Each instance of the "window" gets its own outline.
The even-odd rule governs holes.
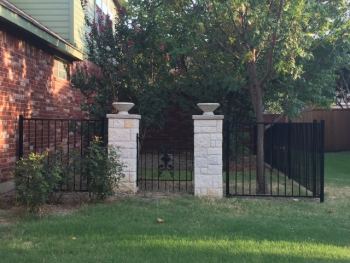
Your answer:
[[[113,1],[109,0],[95,0],[96,7],[95,10],[96,13],[101,13],[105,16],[109,16],[111,20],[113,20],[115,15],[113,14],[115,13],[114,11],[115,7]]]
[[[69,80],[70,78],[70,64],[67,62],[57,58],[55,58],[54,63],[54,76],[61,79]]]

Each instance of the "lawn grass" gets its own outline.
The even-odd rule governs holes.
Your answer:
[[[267,186],[266,194],[273,196],[312,196],[312,192],[300,184],[295,180],[289,178],[282,173],[275,169],[271,170],[266,168],[265,174],[265,178]],[[249,172],[236,171],[238,172],[232,171],[230,173],[230,188],[229,193],[235,195],[256,195],[257,183],[257,177],[256,170],[253,170]],[[226,186],[226,172],[223,173],[224,179],[224,183]]]
[[[140,168],[139,174],[139,178],[142,180],[146,179],[147,180],[153,180],[157,181],[158,179],[161,181],[188,181],[192,181],[193,177],[193,171],[191,170],[180,170],[176,169],[168,171],[164,171],[158,172],[158,169],[153,169],[141,170]]]
[[[345,185],[350,186],[350,152],[341,152],[337,153],[330,153],[326,154],[325,163],[325,172],[326,176],[325,178],[326,184],[337,185]]]
[[[350,262],[350,180],[350,152],[326,155],[326,202],[321,205],[318,201],[283,199],[243,199],[237,198],[218,200],[199,199],[192,197],[159,197],[147,198],[139,197],[122,199],[113,203],[88,206],[73,214],[64,216],[54,215],[41,219],[30,217],[22,218],[16,224],[0,227],[0,262],[166,262]],[[166,221],[162,225],[156,222],[158,216]],[[336,155],[345,161],[339,162]]]

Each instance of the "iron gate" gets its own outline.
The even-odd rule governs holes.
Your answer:
[[[301,197],[320,198],[322,203],[324,200],[324,122],[300,123],[237,123],[226,121],[224,139],[225,187],[227,196],[265,196],[288,197]],[[264,157],[263,168],[259,176],[257,170],[257,132],[258,126],[264,127]],[[264,187],[263,191],[257,191],[260,182],[257,180],[262,180]]]
[[[179,138],[157,137],[137,137],[138,149],[137,184],[139,190],[144,191],[169,192],[180,192],[193,193],[193,138]]]

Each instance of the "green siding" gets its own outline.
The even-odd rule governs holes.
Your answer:
[[[70,0],[15,0],[11,0],[11,4],[12,3],[25,12],[62,37],[68,41],[73,43],[73,39],[71,39],[70,28]]]
[[[84,50],[84,42],[86,29],[85,22],[85,15],[81,5],[80,0],[73,0],[74,2],[72,3],[73,7],[73,24],[72,28],[73,32],[72,35],[74,40],[74,44],[80,49]],[[90,11],[90,8],[91,4],[89,4],[89,6],[88,10]],[[88,2],[93,4],[93,1]]]
[[[85,19],[85,15],[81,5],[81,0],[11,0],[12,3],[25,12],[40,22],[54,32],[58,34],[63,38],[68,41],[82,51],[84,51],[85,34],[86,30]],[[95,0],[89,0],[88,5],[87,12],[90,18],[94,18]],[[113,0],[107,0],[108,6],[115,6]]]
[[[0,5],[0,17],[5,20],[16,25],[21,28],[35,35],[45,42],[50,46],[59,51],[78,60],[83,60],[83,53],[79,50],[68,44],[60,38],[58,38],[49,33],[33,24],[26,19],[16,13],[13,12],[2,5]]]

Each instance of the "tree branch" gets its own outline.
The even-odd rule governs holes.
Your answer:
[[[239,58],[235,52],[231,49],[224,45],[221,41],[216,39],[217,40],[215,40],[218,45],[224,50],[232,55],[237,59],[239,59]]]
[[[277,13],[277,17],[276,26],[273,31],[271,35],[270,42],[270,48],[267,55],[267,63],[266,70],[265,74],[260,81],[260,85],[262,85],[267,81],[270,76],[272,72],[273,64],[273,59],[274,51],[276,44],[277,36],[277,32],[279,27],[280,21],[282,17],[282,12],[284,4],[284,0],[280,0],[279,5],[279,7]],[[272,6],[272,2],[271,0],[269,10],[271,10]]]
[[[274,124],[278,123],[282,118],[286,117],[286,114],[280,114],[279,117],[278,117],[274,120],[273,121],[271,124],[265,126],[265,131],[267,130],[273,126],[274,126]]]

